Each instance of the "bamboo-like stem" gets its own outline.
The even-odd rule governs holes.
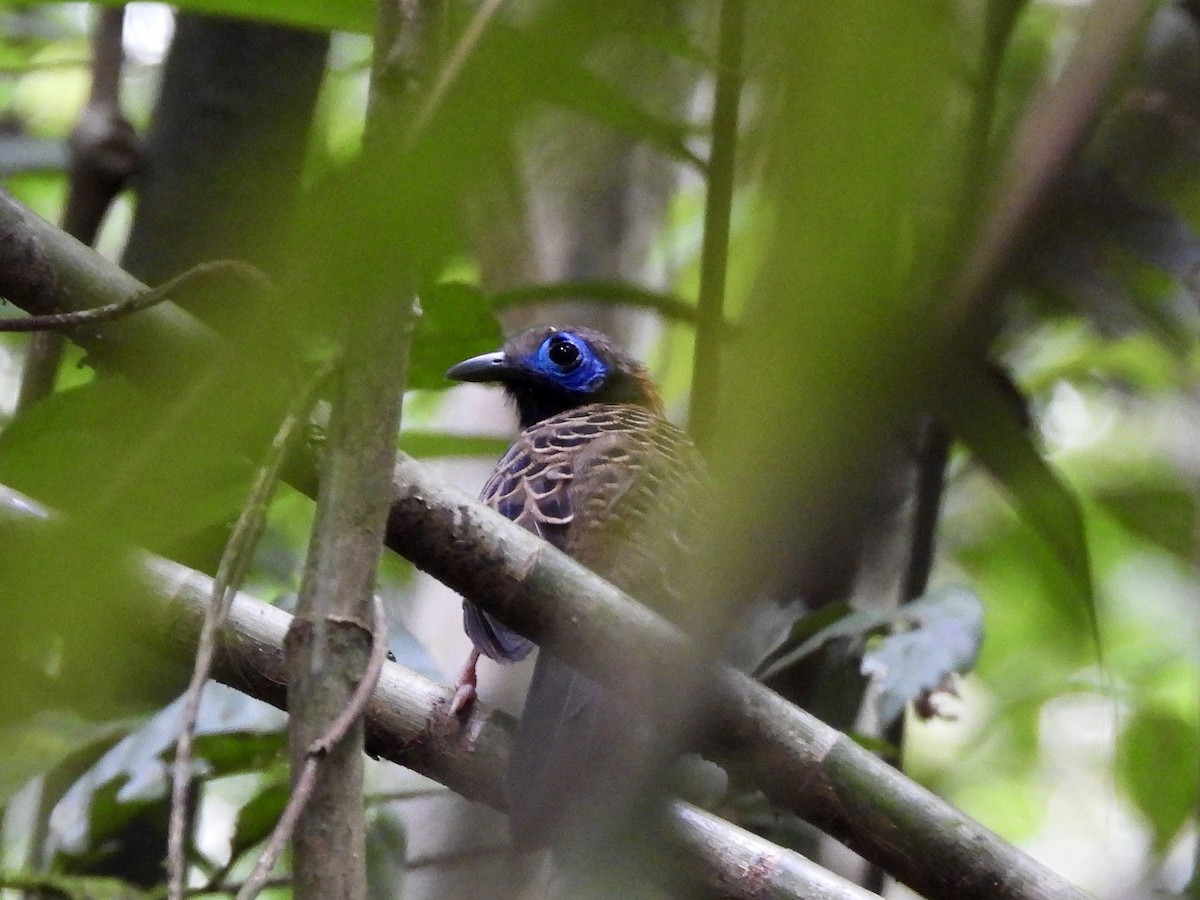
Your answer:
[[[722,0],[718,44],[718,66],[712,122],[712,147],[708,169],[693,372],[688,426],[701,449],[707,446],[715,430],[720,382],[720,360],[724,331],[724,304],[737,138],[739,102],[742,86],[742,47],[744,40],[745,0]]]

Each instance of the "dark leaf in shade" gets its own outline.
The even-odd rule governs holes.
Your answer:
[[[236,859],[261,843],[271,834],[287,802],[290,792],[288,784],[282,782],[269,785],[262,789],[239,810],[233,835],[231,839],[231,859]]]
[[[25,720],[0,728],[0,805],[35,777],[59,768],[74,768],[82,759],[85,768],[125,735],[139,727],[144,720],[139,718],[93,722],[64,710],[43,710]]]
[[[157,714],[140,729],[117,745],[77,781],[60,803],[62,815],[55,818],[56,843],[69,848],[90,847],[92,837],[82,832],[82,825],[94,818],[91,809],[96,793],[113,784],[127,785],[119,795],[102,795],[103,802],[117,806],[127,802],[136,805],[144,798],[161,798],[168,790],[168,764],[163,761],[172,757],[174,744],[179,734],[182,706],[178,700]],[[274,758],[264,746],[277,740],[278,730],[285,717],[277,710],[223,685],[210,683],[205,690],[197,725],[200,746],[212,735],[218,763],[228,774],[253,768],[251,761],[258,758],[268,766],[274,765]],[[221,741],[223,732],[246,737],[251,745],[243,752],[232,742]],[[197,771],[206,771],[207,764],[197,752]]]
[[[1195,289],[1200,270],[1200,235],[1178,211],[1159,200],[1143,198],[1104,171],[1073,175],[1061,188],[1057,214],[1062,217],[1063,227],[1032,248],[1031,271],[1034,286],[1072,300],[1105,333],[1120,334],[1146,326],[1177,353],[1189,348],[1196,328]]]
[[[768,683],[780,673],[794,666],[831,641],[845,639],[861,644],[865,637],[884,628],[890,620],[888,611],[880,609],[854,610],[847,604],[841,603],[827,606],[801,618],[792,627],[785,641],[770,654],[754,671],[754,677]]]
[[[1168,712],[1152,708],[1142,708],[1126,726],[1119,741],[1118,772],[1132,799],[1151,825],[1154,845],[1158,852],[1163,852],[1200,801],[1197,761],[1200,757],[1200,741],[1195,720],[1188,721]]]
[[[117,878],[97,876],[72,876],[57,874],[32,874],[27,876],[22,873],[0,874],[0,887],[27,891],[29,896],[51,896],[68,900],[141,900],[159,896],[158,892],[140,890],[127,882]]]
[[[1082,512],[1076,496],[1043,459],[1026,424],[1025,410],[1012,402],[1021,396],[1010,381],[998,379],[998,373],[981,372],[963,377],[949,400],[938,411],[948,426],[1004,489],[1024,522],[1042,539],[1063,571],[1069,595],[1056,599],[1084,612],[1099,653],[1100,645],[1091,569]]]
[[[909,701],[922,701],[946,684],[951,674],[968,671],[976,660],[983,638],[983,606],[976,594],[964,587],[945,587],[896,609],[851,610],[846,604],[827,608],[802,620],[794,627],[784,647],[774,653],[754,675],[768,682],[832,641],[845,641],[852,655],[862,657],[861,671],[873,681],[873,691],[884,726],[900,715]],[[870,639],[883,636],[877,643]]]

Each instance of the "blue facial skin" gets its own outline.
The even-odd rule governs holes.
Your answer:
[[[564,390],[579,394],[588,394],[597,390],[604,382],[608,374],[608,368],[597,356],[586,341],[571,333],[558,332],[542,342],[535,354],[527,361],[530,368]],[[566,340],[579,351],[578,361],[566,368],[552,360],[550,353],[551,346]]]

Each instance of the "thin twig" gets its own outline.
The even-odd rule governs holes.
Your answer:
[[[455,46],[439,71],[417,112],[407,136],[407,142],[410,147],[424,130],[441,104],[472,53],[478,45],[488,25],[498,12],[505,0],[483,0]]]
[[[187,797],[191,774],[192,750],[202,690],[209,677],[219,631],[223,627],[232,598],[240,587],[265,523],[269,499],[278,480],[287,451],[298,428],[307,421],[307,415],[334,366],[332,360],[322,366],[287,412],[278,428],[223,553],[213,584],[212,598],[201,632],[191,677],[185,696],[183,720],[173,763],[171,806],[168,835],[168,897],[177,900],[185,896]]]
[[[372,605],[373,612],[371,653],[365,671],[348,703],[323,734],[309,745],[303,767],[295,780],[291,795],[263,852],[249,877],[238,892],[236,900],[252,900],[262,889],[270,872],[290,839],[298,819],[312,793],[321,762],[331,749],[344,738],[352,726],[363,714],[371,698],[386,659],[387,645],[386,619],[382,604],[378,597],[374,597]]]
[[[582,280],[554,282],[516,287],[492,293],[489,299],[493,308],[500,309],[564,299],[618,303],[652,310],[667,319],[694,323],[697,319],[697,307],[676,294],[650,290],[626,282],[601,280]],[[723,323],[722,330],[726,336],[733,327],[728,323]]]
[[[698,444],[706,447],[715,431],[720,379],[720,359],[724,326],[724,302],[738,126],[738,113],[742,82],[742,49],[744,41],[745,0],[722,0],[718,44],[718,67],[712,123],[712,149],[709,163],[703,233],[699,294],[696,318],[696,339],[690,400],[689,427]]]
[[[233,276],[259,291],[268,292],[272,289],[271,282],[264,273],[253,265],[239,260],[216,260],[201,263],[176,276],[165,283],[122,301],[86,310],[33,316],[15,319],[0,320],[0,332],[23,332],[66,331],[84,326],[108,322],[143,311],[166,301],[181,288],[219,277]]]
[[[137,166],[137,141],[133,126],[122,116],[120,104],[120,80],[124,61],[123,46],[124,6],[99,11],[92,37],[91,78],[89,97],[77,120],[70,136],[69,190],[62,217],[63,229],[89,247],[94,244],[99,228],[113,201]],[[17,402],[17,410],[24,410],[54,390],[65,349],[64,339],[56,333],[34,334],[28,347]]]

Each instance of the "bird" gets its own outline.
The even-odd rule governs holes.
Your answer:
[[[497,464],[481,493],[482,502],[534,533],[670,619],[684,608],[679,580],[697,546],[697,497],[706,491],[708,476],[701,455],[687,433],[666,419],[660,394],[644,366],[601,332],[588,328],[545,325],[520,332],[498,351],[469,358],[446,371],[450,380],[501,384],[516,409],[521,432]],[[544,648],[539,654],[514,740],[507,780],[511,832],[517,846],[534,847],[553,844],[568,806],[601,806],[612,792],[604,780],[619,776],[621,741],[638,741],[638,725],[630,725],[630,706]],[[455,709],[469,705],[474,695],[474,667],[480,654],[501,662],[519,661],[530,653],[534,644],[464,599],[464,626],[475,647],[455,697]]]

